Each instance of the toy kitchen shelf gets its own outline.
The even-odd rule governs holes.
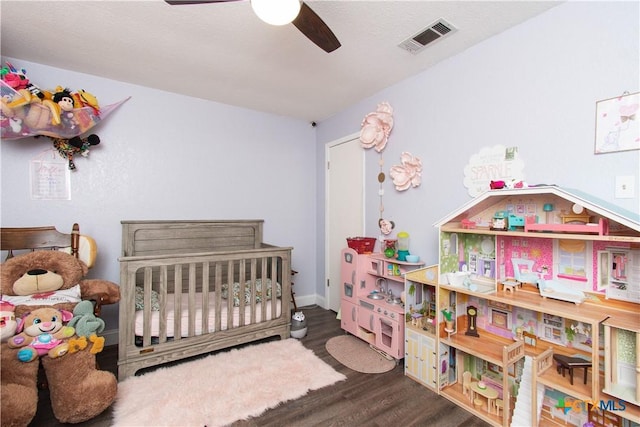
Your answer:
[[[437,265],[413,271],[405,276],[406,305],[405,310],[407,344],[405,373],[493,426],[593,424],[623,425],[626,419],[640,424],[640,363],[637,350],[640,344],[640,216],[593,200],[583,193],[554,186],[545,186],[514,190],[495,190],[484,193],[435,224],[439,229],[439,257]],[[410,307],[426,299],[431,304],[435,299],[435,327],[428,331],[414,319]],[[425,347],[433,350],[431,357],[416,359],[408,366],[410,333],[433,340]],[[563,411],[556,406],[561,398],[586,410]],[[455,313],[453,326],[445,327],[442,309],[450,309]],[[496,391],[478,393],[477,381],[485,382]],[[433,370],[438,373],[432,378],[420,375]],[[416,294],[409,296],[408,290],[413,287]],[[457,274],[465,280],[456,281]],[[412,346],[420,351],[419,343]]]

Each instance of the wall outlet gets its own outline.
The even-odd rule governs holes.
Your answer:
[[[635,197],[635,190],[634,186],[635,176],[616,176],[615,181],[615,198],[631,198]]]

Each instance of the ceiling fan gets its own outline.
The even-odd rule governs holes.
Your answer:
[[[337,38],[327,25],[304,1],[299,1],[300,5],[299,12],[292,21],[290,20],[284,23],[292,22],[305,36],[322,49],[328,53],[333,51],[340,47],[341,45]],[[243,0],[164,0],[171,5],[179,5],[198,4],[227,2]],[[256,8],[255,0],[252,0],[252,6],[260,18],[264,20]],[[273,11],[273,3],[264,7]],[[277,26],[283,24],[273,24]]]

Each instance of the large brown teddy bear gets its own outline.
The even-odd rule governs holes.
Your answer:
[[[20,319],[32,310],[47,306],[71,312],[80,299],[92,299],[101,304],[110,304],[118,302],[120,297],[118,285],[110,281],[93,279],[83,279],[88,272],[87,265],[73,256],[59,251],[36,251],[17,256],[0,265],[0,280],[2,299],[14,303],[16,319]],[[97,370],[95,357],[90,346],[85,349],[54,358],[44,355],[40,359],[46,373],[52,408],[55,416],[61,423],[79,423],[95,417],[111,405],[115,398],[117,390],[117,380],[111,372]],[[3,427],[28,425],[35,415],[37,408],[38,394],[37,381],[39,365],[38,360],[27,362],[20,361],[17,354],[19,350],[10,348],[6,343],[2,343],[0,358],[1,394],[1,410],[0,423]]]

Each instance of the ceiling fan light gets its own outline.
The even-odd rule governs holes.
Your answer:
[[[299,0],[251,0],[251,5],[255,13],[260,19],[269,24],[278,26],[291,23],[297,16],[300,10],[301,5]]]

